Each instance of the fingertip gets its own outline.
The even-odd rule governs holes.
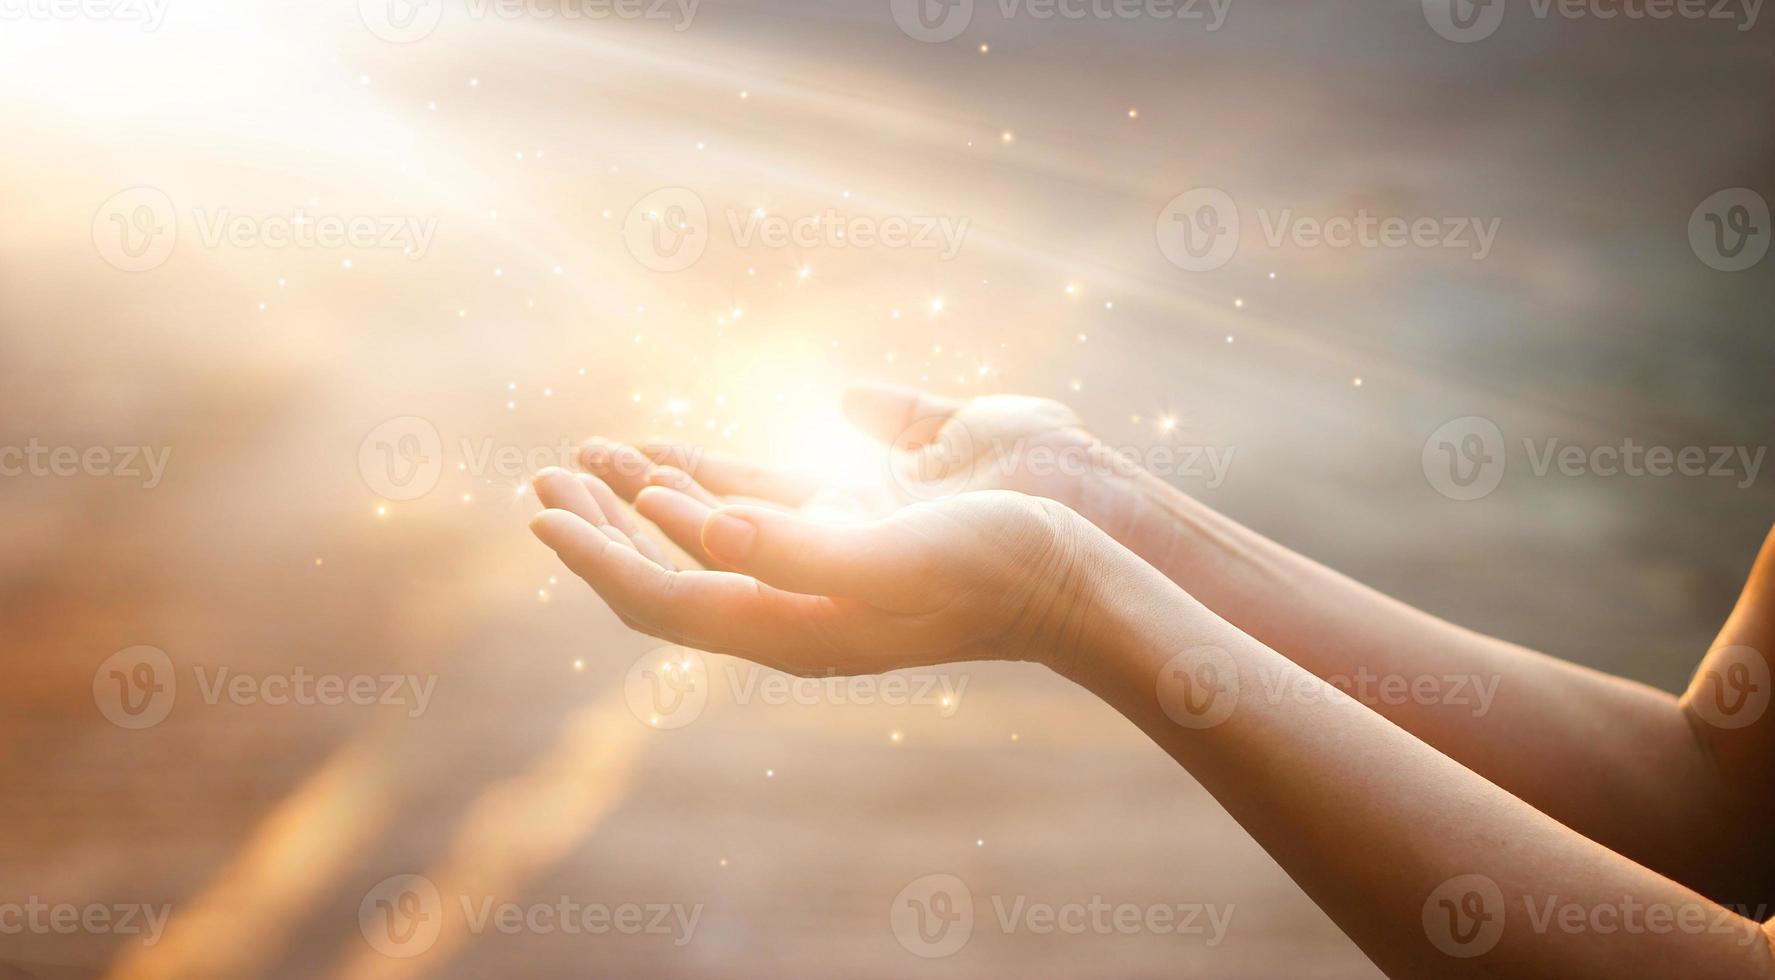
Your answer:
[[[553,508],[546,508],[535,515],[529,522],[529,528],[537,538],[554,550],[558,551],[593,527],[587,521],[569,511]]]
[[[747,516],[748,507],[725,507],[712,512],[705,520],[699,536],[703,547],[713,558],[731,565],[740,566],[750,557],[758,531],[757,527]]]

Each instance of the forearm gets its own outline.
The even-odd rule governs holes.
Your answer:
[[[1114,583],[1073,676],[1131,719],[1195,776],[1344,930],[1391,976],[1775,978],[1766,934],[1750,922],[1563,826],[1331,688],[1223,620],[1144,566],[1130,560],[1127,567],[1100,570]],[[1467,875],[1480,875],[1498,888],[1477,910],[1502,923],[1502,931],[1482,956],[1462,957],[1487,943],[1484,931],[1466,944],[1434,925],[1445,897],[1461,912],[1467,888],[1444,884]],[[1654,907],[1707,930],[1667,928],[1595,933],[1588,913],[1577,932],[1560,923],[1568,905],[1587,911]],[[1277,704],[1263,694],[1278,680],[1308,696]]]
[[[1104,529],[1235,627],[1316,676],[1330,681],[1398,726],[1578,831],[1668,874],[1729,892],[1739,866],[1730,849],[1718,846],[1719,827],[1736,819],[1719,805],[1718,773],[1701,750],[1675,697],[1466,630],[1399,602],[1275,543],[1142,472],[1098,487],[1081,501],[1087,517],[1103,517]],[[1279,677],[1268,677],[1265,691],[1277,695]]]

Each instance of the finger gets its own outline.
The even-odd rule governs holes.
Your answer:
[[[714,495],[700,485],[685,471],[674,466],[662,465],[653,470],[649,475],[648,480],[651,486],[668,488],[693,498],[710,507],[717,507],[722,504]]]
[[[647,484],[648,477],[655,467],[652,461],[631,446],[594,437],[586,443],[580,451],[579,462],[589,473],[602,479],[622,499],[632,501],[636,493]]]
[[[859,604],[780,591],[741,574],[704,571],[670,572],[651,563],[568,511],[550,509],[540,512],[531,523],[532,531],[576,574],[586,581],[627,625],[678,644],[780,664],[792,670],[856,669],[857,652],[890,629],[889,616]]]
[[[751,507],[724,507],[709,514],[701,529],[701,542],[706,552],[717,561],[778,588],[801,594],[868,598],[888,593],[883,576],[917,573],[906,567],[905,538],[886,532],[880,524],[848,523],[817,523],[792,514]]]
[[[672,559],[654,538],[636,523],[630,511],[630,507],[615,499],[614,493],[598,479],[587,474],[579,474],[578,478],[599,502],[610,522],[605,527],[619,536],[625,544],[633,547],[644,556],[668,569],[675,569],[678,563]]]
[[[927,392],[894,385],[867,383],[849,388],[842,397],[843,412],[852,423],[877,440],[902,449],[930,442],[940,427],[961,407],[959,402]]]
[[[703,546],[701,540],[702,526],[713,509],[708,504],[687,494],[663,486],[652,486],[643,489],[636,499],[635,508],[640,515],[653,523],[671,540],[693,558],[706,566],[724,566],[712,558]]]
[[[594,526],[608,524],[608,517],[587,487],[572,473],[559,467],[548,467],[538,473],[532,481],[536,494],[545,507],[560,509],[572,512]]]
[[[713,494],[721,496],[743,496],[780,502],[792,506],[799,506],[819,488],[815,479],[785,470],[753,464],[695,446],[663,442],[652,442],[642,445],[642,451],[655,462],[669,463],[685,471],[698,483]]]
[[[577,478],[598,505],[604,516],[606,522],[631,535],[637,533],[638,528],[629,509],[602,480],[589,474],[576,474]]]

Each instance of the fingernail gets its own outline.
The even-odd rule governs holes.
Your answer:
[[[651,484],[676,489],[683,489],[688,482],[688,476],[683,471],[671,466],[660,466],[651,471],[648,475],[648,479]]]
[[[734,564],[742,563],[750,554],[756,534],[756,528],[749,522],[718,510],[708,518],[702,529],[702,543],[711,555],[721,560]]]
[[[579,458],[580,464],[589,471],[600,472],[607,467],[611,454],[611,447],[600,438],[593,438],[586,443],[580,451]]]

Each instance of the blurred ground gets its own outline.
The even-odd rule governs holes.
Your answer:
[[[1415,3],[1234,3],[1224,25],[1008,19],[984,2],[956,41],[925,45],[897,31],[886,3],[703,3],[690,26],[463,16],[409,45],[379,41],[351,3],[173,4],[163,24],[0,22],[0,445],[170,448],[165,479],[0,477],[0,664],[0,902],[170,903],[173,923],[155,946],[112,934],[0,933],[0,959],[35,977],[132,976],[1052,976],[1375,977],[1372,967],[1187,776],[1101,704],[1030,667],[970,665],[957,708],[738,704],[722,689],[693,725],[650,731],[624,707],[623,675],[654,643],[625,629],[526,534],[522,474],[566,439],[668,432],[775,459],[840,456],[825,418],[849,378],[897,379],[960,395],[1008,389],[1066,399],[1113,443],[1236,447],[1227,481],[1178,483],[1273,537],[1455,621],[1675,690],[1706,648],[1775,512],[1770,479],[1536,477],[1518,456],[1495,494],[1465,503],[1435,493],[1420,464],[1426,437],[1449,418],[1484,415],[1514,440],[1760,447],[1775,429],[1775,275],[1716,272],[1697,260],[1684,230],[1697,203],[1724,187],[1775,195],[1769,26],[1513,18],[1481,44],[1443,41]],[[1217,272],[1182,272],[1154,247],[1154,219],[1177,193],[1220,187],[1249,209],[1497,218],[1498,242],[1483,262],[1447,250],[1269,249],[1248,225],[1240,254]],[[981,925],[957,955],[920,960],[897,944],[886,911],[902,885],[932,871],[961,876],[977,898],[1232,905],[1224,943],[1189,936],[1004,934]],[[412,958],[383,957],[360,932],[360,908],[377,882],[407,872],[499,901],[702,905],[693,942],[652,935],[468,934],[446,914],[443,941]],[[691,188],[713,213],[941,215],[970,222],[954,259],[914,249],[740,247],[716,217],[707,254],[682,273],[647,269],[624,245],[625,216],[657,187]],[[435,218],[428,250],[206,246],[197,224],[216,214],[284,215]],[[436,681],[429,707],[206,703],[193,670],[249,674],[415,674]],[[143,643],[165,651],[180,673],[171,714],[143,731],[114,726],[95,706],[94,675],[113,653]],[[104,201],[144,185],[178,208],[179,243],[162,266],[129,274],[103,260]],[[359,459],[367,434],[401,416],[439,432],[446,466],[431,493],[389,502]],[[525,466],[480,465],[486,447],[516,447]]]

